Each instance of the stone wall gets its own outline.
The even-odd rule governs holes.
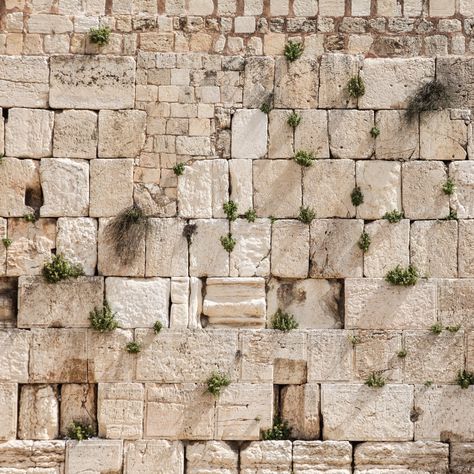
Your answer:
[[[0,421],[0,474],[225,474],[322,473],[341,474],[474,473],[474,386],[461,388],[458,375],[474,372],[474,151],[471,110],[474,106],[474,1],[466,0],[5,0],[0,1],[0,238]],[[420,112],[408,119],[407,108],[419,89],[436,79],[448,87],[449,102],[440,110]],[[111,237],[111,225],[134,204],[146,214],[143,230],[124,253],[117,250],[128,234]],[[55,253],[82,267],[85,275],[48,284],[41,272]],[[119,322],[116,331],[100,332],[90,328],[89,315],[106,301]],[[415,285],[397,286],[384,279],[397,266],[415,266],[421,276]],[[279,417],[291,427],[290,440],[262,440]],[[91,426],[97,436],[83,441],[68,439],[69,427],[78,422]],[[277,310],[293,316],[299,327],[290,331],[271,329]],[[89,30],[100,25],[111,28],[110,42],[102,48],[90,41]],[[207,391],[210,376],[224,373],[231,382],[217,398]],[[291,62],[282,54],[289,40],[304,44],[303,56]],[[351,97],[347,86],[352,78],[361,78],[366,93]],[[303,150],[315,157],[305,168],[293,158]],[[230,200],[238,206],[234,217],[224,211]],[[404,212],[397,223],[385,218],[393,211]],[[287,124],[291,113],[302,119],[296,127]],[[361,204],[352,198],[356,188],[364,195]],[[132,341],[138,344],[138,354],[125,350]],[[315,219],[302,219],[302,209]]]

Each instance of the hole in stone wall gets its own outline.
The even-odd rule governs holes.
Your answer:
[[[5,121],[8,121],[9,113],[9,109],[5,108],[3,108],[2,111],[2,115]]]
[[[36,218],[39,218],[39,213],[40,209],[43,204],[43,195],[41,187],[27,187],[25,193],[25,205],[34,209]]]

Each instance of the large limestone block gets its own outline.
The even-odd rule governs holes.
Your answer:
[[[474,277],[474,220],[458,220],[459,232],[459,246],[458,250],[459,254],[459,260],[458,265],[459,277]]]
[[[18,307],[18,326],[26,328],[37,327],[89,327],[89,314],[96,307],[102,307],[103,302],[104,286],[103,277],[81,277],[70,280],[64,280],[54,284],[48,283],[41,277],[33,277],[21,276],[19,280]]]
[[[245,62],[244,86],[243,93],[243,106],[247,108],[258,108],[270,98],[270,93],[273,89],[274,75],[275,66],[274,59],[270,57],[255,57],[249,56]]]
[[[228,199],[228,164],[226,160],[210,160],[208,161],[197,161],[186,167],[183,175],[178,178],[178,203],[179,215],[185,218],[201,218],[224,217],[223,209],[223,205]]]
[[[86,158],[84,159],[96,158],[97,154],[98,128],[97,130],[97,113],[85,110],[67,110],[60,112],[56,112],[55,116],[53,142],[53,157],[76,158]]]
[[[472,474],[474,471],[474,443],[450,443],[450,464],[451,474]]]
[[[366,109],[402,109],[407,108],[408,102],[411,97],[418,89],[422,85],[434,79],[435,73],[435,64],[434,59],[426,58],[369,58],[364,60],[364,64],[360,74],[365,84],[365,94],[359,98],[358,104],[359,108]]]
[[[40,176],[44,199],[44,203],[40,210],[41,217],[63,217],[86,216],[89,212],[89,163],[83,160],[58,159],[41,160],[40,171]]]
[[[104,158],[118,158],[122,157],[135,158],[141,151],[145,142],[146,112],[137,110],[122,110],[118,111],[112,110],[103,110],[99,112],[99,129],[98,156]]]
[[[189,136],[178,136],[176,139],[176,152],[180,155],[207,156],[212,154],[210,138],[209,137],[195,136],[187,137]]]
[[[8,108],[11,107],[40,107],[45,108],[48,104],[49,80],[49,66],[47,57],[33,56],[0,56],[0,106]]]
[[[206,292],[203,303],[203,313],[208,319],[209,326],[226,328],[231,327],[252,327],[256,328],[265,326],[266,305],[265,294],[265,280],[262,278],[208,278],[206,282]]]
[[[228,444],[222,441],[206,441],[208,442],[192,443],[188,444],[186,448],[186,474],[238,474],[238,461],[239,455],[238,451]]]
[[[216,329],[211,331],[197,330],[163,330],[156,336],[152,331],[142,330],[136,330],[137,341],[142,344],[142,349],[137,358],[137,380],[144,381],[154,381],[164,383],[180,383],[189,382],[204,383],[214,371],[224,372],[233,380],[237,380],[239,367],[238,350],[238,334],[234,331]]]
[[[332,329],[341,328],[343,323],[341,319],[342,291],[342,287],[340,283],[333,280],[314,279],[294,280],[287,280],[271,279],[268,283],[267,306],[267,313],[272,316],[279,308],[283,311],[292,314],[298,323],[300,329]]]
[[[466,219],[474,218],[474,161],[469,161],[467,162],[459,162],[451,163],[449,167],[449,176],[455,183],[456,187],[454,195],[451,198],[451,202],[452,206],[457,213],[457,218]]]
[[[244,160],[233,159],[229,161],[230,187],[230,199],[238,204],[239,212],[244,212],[249,209],[253,208],[253,201],[252,164],[252,159]]]
[[[137,441],[129,441],[125,443],[124,450],[124,474],[184,474],[184,448],[182,442],[159,440]]]
[[[17,425],[18,385],[13,383],[0,383],[0,411],[2,414],[2,422],[0,425],[0,440],[6,440],[15,439],[17,434]]]
[[[369,158],[373,155],[375,142],[370,132],[374,124],[374,111],[346,110],[329,110],[329,139],[331,156],[335,158],[355,158],[364,159]]]
[[[449,220],[443,221],[439,220],[437,221],[417,221],[412,224],[410,238],[410,254],[411,262],[419,271],[423,276],[444,278],[457,277],[457,266],[458,226],[456,220]]]
[[[363,266],[363,253],[358,244],[358,241],[363,231],[363,221],[359,220],[333,219],[316,219],[311,223],[310,230],[310,277],[315,278],[333,278],[356,277],[362,276]]]
[[[345,284],[345,328],[374,329],[429,329],[436,321],[436,283],[421,281],[411,287],[404,287],[392,285],[381,279],[346,279]]]
[[[363,443],[356,446],[354,454],[356,473],[373,473],[382,471],[385,472],[429,472],[435,474],[444,474],[448,472],[449,456],[449,445],[444,443],[415,441],[416,442],[394,442],[390,443],[374,442]]]
[[[18,433],[18,438],[27,440],[32,439],[37,440],[57,438],[59,429],[59,403],[57,386],[32,384],[34,385],[21,385],[19,410]]]
[[[29,351],[31,339],[31,335],[29,331],[24,331],[13,329],[4,329],[0,331],[0,347],[2,347],[0,354],[0,382],[9,382],[26,383],[28,380],[28,365]]]
[[[387,385],[381,388],[374,389],[364,385],[350,384],[321,384],[321,410],[324,421],[323,432],[323,439],[358,441],[404,441],[413,439],[413,426],[410,416],[413,405],[413,387],[408,385]]]
[[[56,245],[57,251],[63,255],[70,261],[74,263],[81,264],[86,275],[94,275],[97,263],[97,241],[98,225],[95,219],[85,217],[81,218],[70,218],[64,217],[57,220],[57,237]]]
[[[117,321],[122,328],[129,328],[152,327],[158,321],[165,327],[169,327],[170,280],[162,278],[148,278],[144,279],[132,278],[124,278],[108,277],[105,283],[105,296],[111,307],[116,314]]]
[[[281,220],[275,222],[272,227],[271,272],[273,276],[292,278],[305,278],[308,276],[309,258],[309,225],[294,220]]]
[[[356,183],[360,187],[364,197],[364,201],[361,205],[357,207],[357,217],[364,219],[380,219],[388,212],[395,210],[400,210],[402,205],[401,198],[401,167],[400,163],[385,161],[371,161],[363,162],[361,161],[356,163]]]
[[[7,328],[16,326],[17,302],[17,289],[18,283],[16,278],[0,278],[0,326]]]
[[[295,441],[293,444],[293,469],[296,474],[310,474],[314,472],[335,472],[342,474],[350,474],[352,471],[352,447],[350,443],[346,441]]]
[[[51,108],[102,109],[125,109],[134,107],[135,95],[135,61],[132,57],[106,56],[99,55],[83,56],[79,55],[71,56],[58,56],[51,57],[50,92],[49,100]]]
[[[86,331],[81,329],[50,329],[46,330],[38,329],[32,329],[32,342],[31,346],[29,367],[30,373],[30,382],[35,383],[84,383],[87,379],[87,361],[86,338]]]
[[[423,385],[415,387],[415,410],[417,417],[415,424],[415,440],[452,441],[474,441],[474,427],[472,423],[472,414],[474,410],[474,387],[470,386],[467,390],[455,385],[436,385],[428,388]]]
[[[86,472],[96,474],[120,474],[122,471],[122,462],[123,444],[121,440],[104,440],[95,439],[78,442],[76,441],[68,441],[66,447],[66,460],[65,469],[68,474],[81,474]]]
[[[267,152],[267,127],[268,119],[267,115],[258,109],[240,109],[234,113],[232,121],[232,158],[243,159],[257,159],[265,156]]]
[[[18,474],[12,469],[18,469],[21,474],[27,473],[40,474],[59,474],[65,459],[65,441],[61,440],[47,441],[32,441],[13,440],[0,443],[0,472],[7,474],[7,473]]]
[[[444,111],[428,112],[422,113],[420,117],[420,158],[430,160],[462,160],[467,158],[467,137],[468,127],[463,120],[451,120],[451,115],[450,110],[442,110]]]
[[[295,143],[294,148],[296,152],[300,150],[310,152],[314,155],[315,158],[330,158],[329,147],[328,124],[327,111],[323,110],[302,110],[298,112],[301,117],[301,121],[295,130]]]
[[[7,156],[34,158],[48,157],[52,155],[52,136],[54,120],[54,112],[36,109],[26,109],[14,108],[9,110],[8,118],[5,129],[5,151]]]
[[[292,454],[292,445],[291,441],[260,441],[251,443],[240,451],[240,469],[241,474],[258,474],[268,472],[273,474],[290,472],[291,468]]]
[[[466,328],[474,328],[474,279],[465,279],[461,280],[453,279],[447,279],[445,280],[438,280],[438,311],[442,324],[448,326],[453,326],[460,325]]]
[[[96,388],[94,384],[64,384],[61,388],[60,424],[60,431],[61,435],[66,436],[72,423],[78,421],[88,426],[96,427],[96,415],[97,411],[96,406]]]
[[[268,156],[270,158],[292,158],[294,154],[293,138],[294,134],[294,130],[288,123],[288,118],[291,114],[291,110],[283,110],[275,109],[270,111],[269,116],[269,133]]]
[[[163,385],[157,384],[146,384],[146,411],[144,427],[144,435],[148,438],[156,438],[172,440],[179,439],[194,439],[205,440],[214,438],[215,410],[215,398],[207,392],[204,384],[194,384],[190,383],[180,384],[172,384],[168,383]]]
[[[188,272],[188,244],[184,232],[186,222],[180,219],[168,218],[154,218],[149,220],[149,224],[147,229],[146,246],[146,276],[166,276],[170,277],[187,276]]]
[[[391,223],[384,219],[367,223],[364,229],[370,237],[370,244],[369,248],[364,254],[364,276],[372,278],[383,278],[387,273],[398,265],[406,268],[409,264],[410,224],[409,220],[404,219],[397,223]]]
[[[61,34],[68,33],[73,31],[73,23],[67,16],[48,14],[34,14],[29,17],[27,23],[29,33],[54,34]]]
[[[441,82],[447,85],[452,85],[450,92],[450,106],[455,107],[470,108],[474,106],[474,96],[472,87],[474,68],[474,59],[469,57],[452,56],[448,57],[441,57],[437,59],[436,70],[437,79]],[[468,8],[472,13],[472,6]]]
[[[335,217],[346,218],[355,216],[355,208],[351,201],[351,194],[355,186],[355,166],[354,161],[342,159],[340,160],[320,160],[304,171],[303,178],[303,205],[311,207],[314,211],[317,218],[326,218]]]
[[[99,430],[99,437],[114,439],[138,439],[142,437],[142,431],[144,407],[144,388],[142,384],[134,383],[102,383],[98,385],[98,403],[97,418]]]

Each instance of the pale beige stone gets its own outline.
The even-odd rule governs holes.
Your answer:
[[[466,162],[459,162],[451,163],[449,167],[449,176],[454,182],[456,187],[454,195],[451,198],[451,205],[457,213],[457,217],[462,219],[467,218],[474,218],[474,161],[470,161]]]
[[[0,443],[0,473],[5,474],[13,473],[17,474],[17,470],[22,474],[26,473],[41,474],[57,474],[59,473],[65,458],[65,441],[61,440],[47,441],[35,441],[12,440]]]
[[[28,19],[27,25],[29,33],[54,34],[58,34],[73,32],[73,23],[67,16],[47,14],[33,14]]]
[[[68,441],[66,447],[66,458],[65,469],[68,474],[80,474],[84,472],[88,472],[96,474],[121,474],[122,468],[123,444],[121,440],[104,440],[95,439],[78,442],[76,441]]]
[[[454,84],[457,86],[450,89],[450,107],[471,108],[474,104],[474,97],[472,91],[472,73],[474,66],[474,62],[471,57],[455,56],[443,57],[438,58],[436,71],[437,79],[444,84]]]
[[[472,474],[474,465],[474,443],[450,443],[450,467],[452,474]],[[467,463],[470,467],[466,467]]]
[[[345,9],[345,4],[344,0],[320,0],[319,5],[319,12],[321,16],[343,16]]]
[[[232,119],[232,158],[243,159],[257,159],[263,157],[267,152],[267,135],[268,119],[267,115],[258,109],[240,109],[235,112]]]
[[[138,440],[140,441],[126,442],[124,448],[124,474],[149,474],[152,472],[158,474],[182,474],[184,471],[184,448],[182,442],[159,440]]]
[[[301,122],[296,128],[294,133],[295,137],[295,152],[300,151],[306,151],[312,153],[315,158],[329,158],[330,155],[329,150],[328,125],[327,111],[323,110],[302,110],[297,112],[301,115]]]
[[[447,326],[455,326],[460,325],[465,328],[470,328],[474,327],[473,321],[474,313],[474,279],[468,279],[458,280],[454,279],[448,279],[444,280],[438,280],[438,313],[443,324]]]
[[[203,156],[207,156],[212,154],[210,139],[209,137],[193,136],[178,136],[176,139],[176,152],[181,155]]]
[[[230,195],[230,200],[234,201],[238,206],[239,213],[243,213],[252,208],[253,208],[253,201],[252,164],[252,159],[244,160],[233,159],[229,161],[230,187],[231,190]]]
[[[68,430],[74,422],[80,422],[88,426],[96,427],[96,394],[95,385],[91,384],[64,384],[61,388],[60,421],[60,433],[64,436],[68,434]]]
[[[9,382],[26,383],[28,380],[28,373],[29,351],[31,339],[31,335],[29,331],[24,331],[13,329],[5,329],[0,331],[0,347],[2,347],[2,351],[0,354],[0,382]]]
[[[458,220],[459,232],[459,237],[458,258],[459,256],[458,265],[459,277],[474,277],[474,220]]]
[[[238,451],[228,444],[222,441],[209,441],[205,442],[193,443],[187,445],[186,450],[186,470],[187,474],[238,474],[238,459],[239,455]]]
[[[351,470],[352,460],[352,447],[350,443],[346,441],[295,441],[293,444],[293,469],[296,474],[310,474],[313,472],[336,472],[342,474],[349,474],[353,471]]]
[[[288,118],[292,112],[289,110],[284,110],[272,109],[269,114],[269,134],[268,157],[271,158],[291,158],[294,154],[293,140],[294,130],[288,123]]]
[[[2,414],[2,422],[0,425],[0,440],[6,440],[15,439],[17,434],[17,423],[18,385],[14,383],[0,383],[0,410]]]
[[[450,16],[454,15],[455,11],[455,4],[456,4],[454,0],[430,0],[430,8],[429,12],[431,17],[441,17]]]
[[[245,66],[243,98],[243,106],[249,108],[254,108],[259,109],[264,102],[268,100],[270,92],[273,88],[275,66],[274,59],[270,57],[252,57],[252,56],[246,59]]]
[[[291,441],[262,441],[258,442],[253,442],[241,449],[240,460],[241,474],[257,474],[269,472],[273,474],[284,473],[290,472],[291,468],[292,452],[292,446]]]

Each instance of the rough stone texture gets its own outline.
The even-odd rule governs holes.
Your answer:
[[[293,444],[293,471],[300,474],[305,473],[310,474],[313,472],[337,472],[341,474],[350,474],[352,461],[352,447],[350,443],[346,441],[295,441]]]
[[[205,442],[188,444],[186,448],[186,474],[238,474],[238,452],[233,449],[229,444],[221,441],[209,441]]]
[[[65,441],[61,440],[49,441],[32,441],[13,440],[0,443],[0,472],[17,474],[16,468],[22,474],[31,472],[35,474],[38,472],[42,474],[45,472],[48,474],[51,472],[55,474],[61,469],[61,464],[64,463],[65,455]]]
[[[275,65],[273,59],[269,57],[254,57],[250,56],[245,63],[245,78],[243,94],[243,106],[249,108],[258,108],[269,98],[269,92],[273,87]]]
[[[232,121],[232,158],[243,159],[255,159],[263,157],[267,152],[267,127],[268,119],[266,114],[257,109],[243,109],[235,112]]]
[[[447,280],[438,280],[438,313],[443,324],[449,326],[453,326],[460,325],[465,328],[471,328],[474,326],[473,322],[474,308],[474,280],[470,279],[458,280],[451,279]]]
[[[269,133],[268,158],[292,158],[294,154],[293,140],[294,130],[288,123],[288,119],[291,113],[291,110],[283,110],[275,109],[270,111],[269,116]],[[248,135],[243,139],[247,139],[252,135]]]
[[[470,220],[458,220],[459,236],[459,242],[458,253],[459,261],[458,263],[459,277],[474,277],[474,221]]]
[[[315,158],[329,158],[330,154],[329,152],[328,123],[327,112],[324,110],[303,110],[299,113],[301,117],[301,122],[295,130],[295,143],[294,147],[296,152],[301,150],[311,152]]]
[[[93,440],[87,440],[79,442],[73,441],[68,441],[66,447],[66,461],[65,465],[67,474],[79,474],[85,472],[97,473],[118,474],[122,473],[122,457],[123,449],[122,442],[118,440],[103,440],[95,439]]]
[[[292,449],[292,445],[290,441],[262,441],[258,442],[253,442],[241,450],[241,456],[240,460],[241,474],[256,474],[268,472],[277,473],[286,473],[291,469]]]
[[[61,388],[60,421],[60,432],[63,436],[67,435],[68,430],[73,422],[80,422],[88,426],[92,426],[96,429],[96,392],[95,385],[91,384],[64,384]]]
[[[472,466],[474,466],[474,443],[451,443],[450,446],[450,468],[453,474],[471,474],[473,471]]]
[[[452,107],[464,107],[471,108],[474,104],[474,97],[472,94],[471,81],[474,62],[472,58],[455,57],[439,58],[436,71],[438,80],[446,84],[455,84],[456,86],[451,92],[450,100],[451,100]]]
[[[29,331],[23,331],[12,329],[10,330],[4,330],[0,331],[0,347],[2,347],[2,351],[0,354],[0,382],[9,382],[26,383],[28,380],[28,355],[31,338]]]
[[[18,388],[17,384],[11,383],[0,383],[0,410],[2,414],[2,422],[0,425],[0,440],[8,440],[16,438],[17,430],[17,406]]]
[[[156,440],[151,440],[147,441],[142,441],[126,442],[124,448],[124,474],[148,474],[152,472],[158,474],[182,474],[184,471],[184,448],[181,442],[175,442]]]
[[[241,213],[253,207],[252,163],[252,159],[244,160],[231,159],[229,162],[230,186],[231,190],[230,195],[230,199],[237,203],[239,211]]]
[[[451,198],[451,202],[453,209],[457,212],[457,217],[462,219],[469,218],[474,218],[474,164],[473,160],[468,162],[461,162],[451,163],[449,167],[449,175],[456,184],[456,189],[454,194]]]

